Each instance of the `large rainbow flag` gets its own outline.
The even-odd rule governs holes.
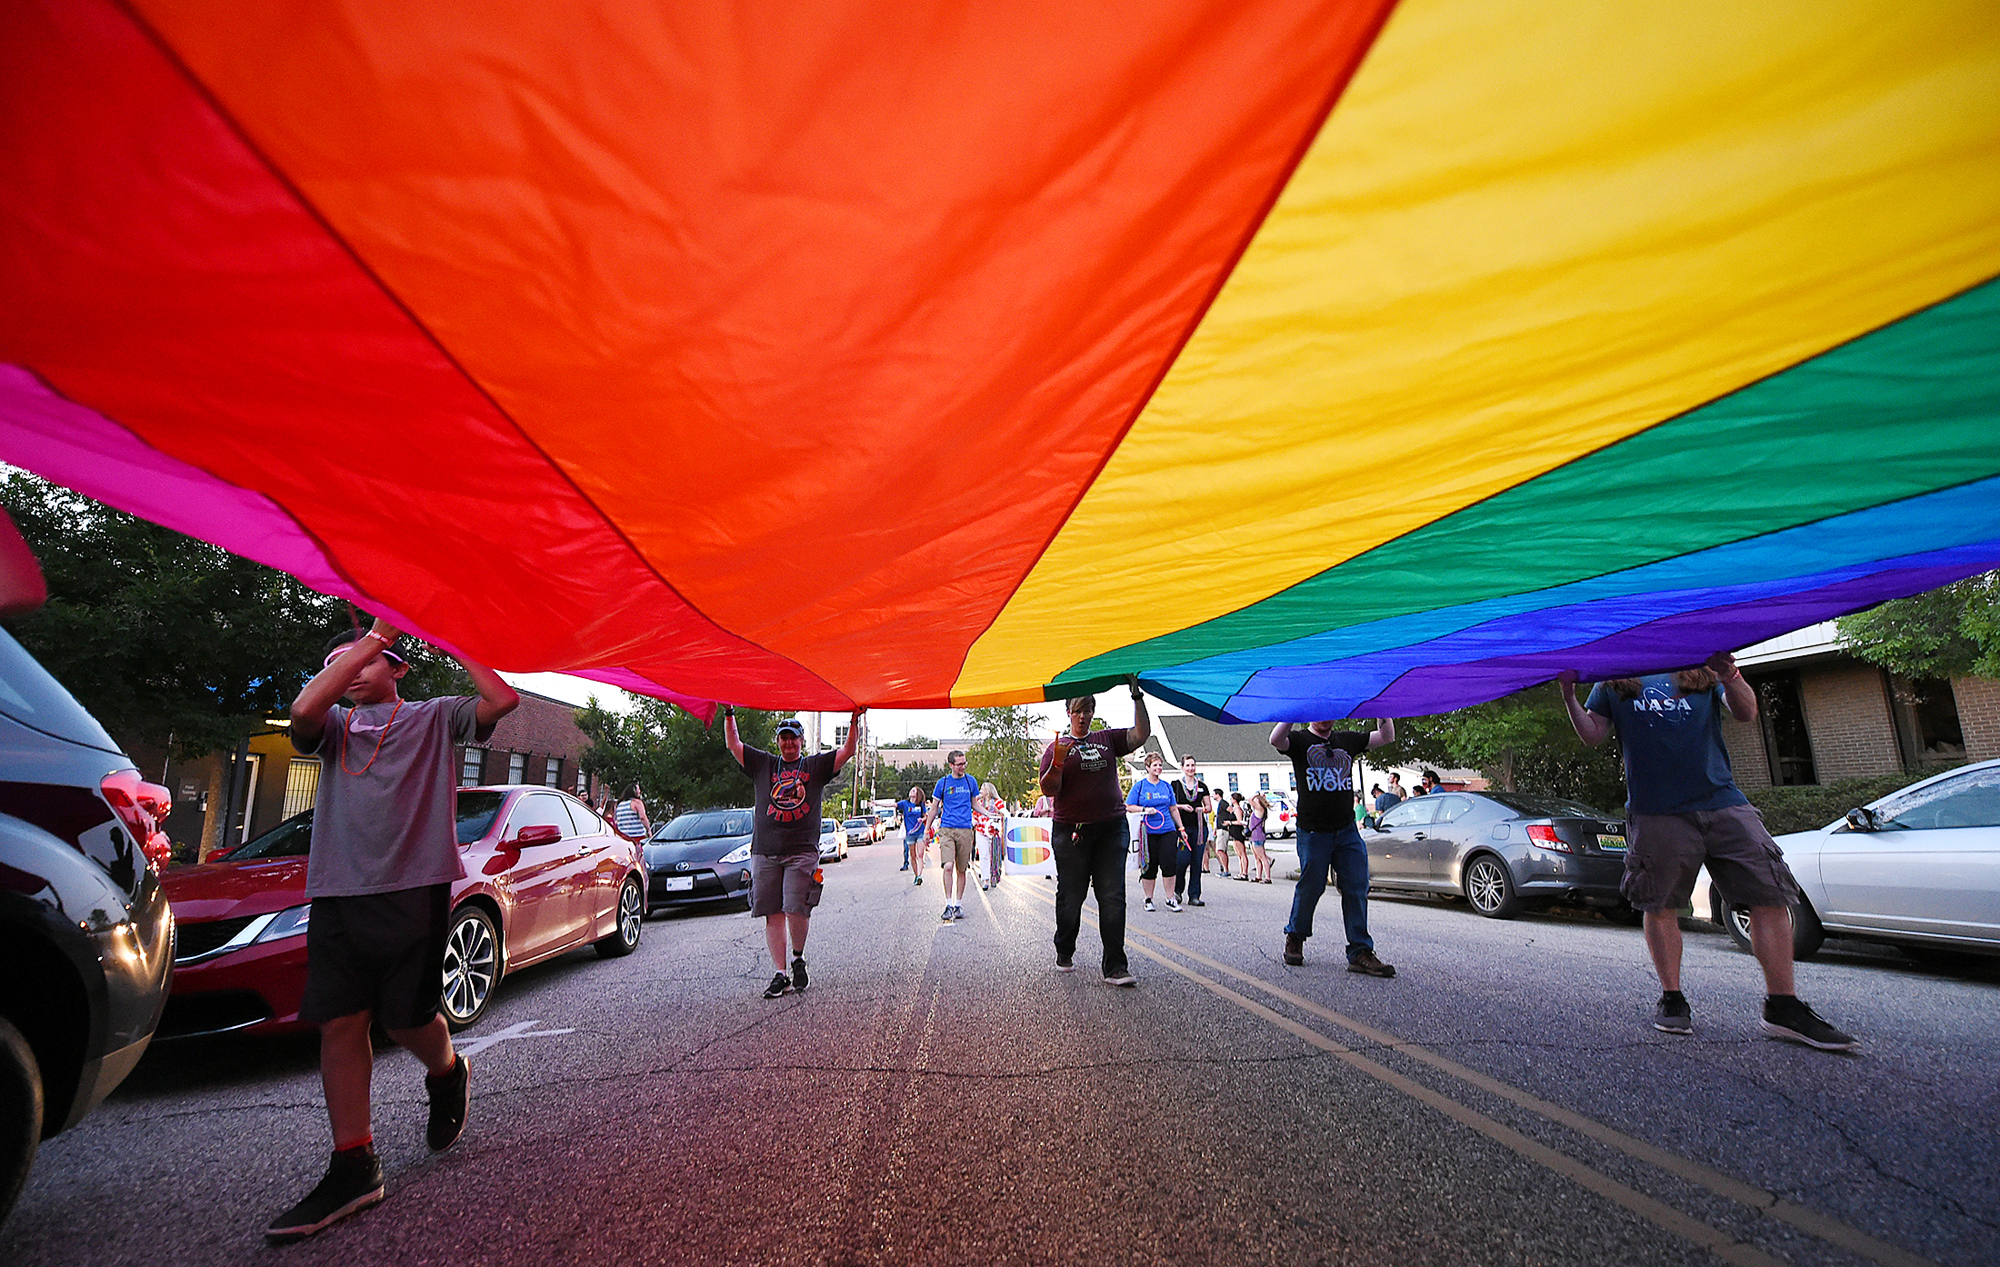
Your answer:
[[[1574,666],[1593,677],[1667,666],[2000,565],[2000,18],[1993,1],[1022,0],[1018,3],[386,0],[11,0],[0,17],[0,459],[282,569],[502,669],[572,671],[664,697],[796,708],[1025,702],[1136,674],[1156,693],[1223,720],[1421,713],[1492,698]]]

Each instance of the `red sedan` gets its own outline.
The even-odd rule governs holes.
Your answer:
[[[461,788],[457,795],[457,836],[468,877],[453,884],[444,973],[443,1010],[455,1030],[481,1017],[504,974],[590,943],[606,958],[629,954],[638,944],[646,901],[642,849],[572,797],[541,786]],[[163,1039],[233,1031],[274,1032],[312,1029],[297,1017],[305,981],[310,907],[304,896],[313,811],[307,811],[205,865],[168,870],[162,881],[179,929],[171,991],[157,1036]]]

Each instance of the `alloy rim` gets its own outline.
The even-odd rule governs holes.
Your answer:
[[[463,1022],[478,1014],[493,987],[496,967],[495,940],[486,923],[478,918],[467,917],[454,929],[447,945],[445,963],[444,1005],[454,1019]]]
[[[620,934],[626,946],[634,946],[639,941],[642,918],[640,893],[636,882],[628,880],[621,893],[619,917]]]
[[[1468,873],[1467,887],[1469,899],[1476,908],[1483,912],[1496,909],[1501,900],[1503,883],[1494,864],[1484,860],[1475,863]]]

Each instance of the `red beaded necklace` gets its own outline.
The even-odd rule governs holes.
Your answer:
[[[356,776],[366,773],[378,756],[403,702],[399,697],[390,717],[383,728],[374,750],[368,760],[360,770],[351,770],[347,768],[346,757],[348,742],[352,721],[358,709],[350,709],[344,721],[340,760],[342,771],[351,776]]]

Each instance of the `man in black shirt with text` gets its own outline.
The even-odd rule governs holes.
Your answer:
[[[1301,871],[1285,936],[1284,963],[1301,967],[1305,941],[1312,936],[1313,915],[1326,886],[1330,866],[1336,875],[1346,933],[1348,971],[1385,978],[1394,977],[1394,967],[1379,960],[1367,930],[1368,858],[1366,846],[1354,822],[1354,763],[1363,752],[1394,741],[1394,719],[1382,718],[1373,732],[1335,731],[1333,721],[1318,721],[1298,730],[1289,722],[1278,723],[1269,737],[1274,748],[1292,758],[1297,788],[1297,848]]]

